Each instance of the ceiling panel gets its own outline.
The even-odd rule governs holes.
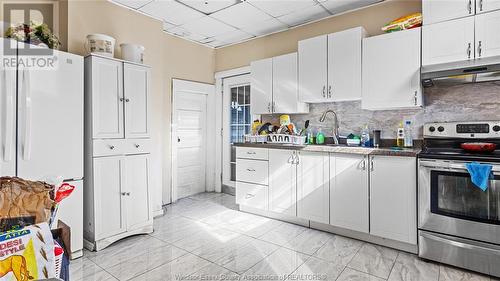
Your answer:
[[[244,2],[239,4],[235,5],[223,10],[212,14],[211,16],[219,20],[236,27],[240,28],[264,21],[268,20],[272,17],[262,11],[247,3]]]
[[[224,42],[222,43],[230,44],[242,41],[254,37],[254,36],[243,31],[240,30],[236,30],[231,32],[216,36],[213,38],[217,41]]]
[[[212,37],[218,35],[228,33],[236,30],[235,28],[224,23],[218,20],[214,19],[209,16],[205,16],[205,17],[197,19],[182,25],[183,28],[194,33],[204,35],[208,37]]]
[[[271,19],[257,23],[254,24],[246,27],[241,28],[242,30],[246,32],[254,35],[259,36],[272,33],[278,31],[287,29],[288,27],[287,25],[273,18],[271,18]]]
[[[304,9],[282,16],[278,18],[278,20],[290,26],[294,26],[302,24],[311,21],[320,19],[326,17],[330,15],[321,5],[315,5],[308,8]]]
[[[336,14],[355,9],[369,5],[379,2],[383,1],[381,0],[319,0],[320,4],[327,9],[333,14]]]
[[[242,1],[238,0],[212,0],[208,1],[208,0],[204,1],[196,0],[177,0],[180,2],[195,9],[208,15],[212,13],[223,9],[233,5]]]
[[[203,17],[204,14],[186,6],[175,1],[169,0],[157,0],[146,5],[139,9],[141,11],[154,17],[171,23],[176,25],[180,25],[192,20]]]
[[[312,0],[280,0],[276,1],[276,0],[272,1],[268,0],[248,0],[248,3],[271,15],[271,16],[276,17],[282,16],[293,12],[299,10],[312,6],[316,4],[316,2]]]
[[[155,0],[114,0],[114,2],[121,4],[134,9],[137,9]]]

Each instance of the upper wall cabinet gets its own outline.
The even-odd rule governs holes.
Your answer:
[[[320,36],[300,41],[298,45],[299,61],[299,100],[303,102],[312,103],[333,102],[337,101],[358,100],[361,98],[361,52],[362,40],[366,35],[366,31],[361,27],[358,27],[332,34]]]
[[[307,113],[310,109],[306,104],[298,102],[297,65],[297,53],[292,53],[284,55],[252,62],[251,65],[251,84],[252,90],[251,107],[251,114],[257,114],[288,113]]]
[[[500,11],[496,11],[478,15],[473,17],[469,17],[423,26],[422,37],[422,65],[429,65],[482,58],[500,55],[500,32],[498,32],[498,26],[500,26]]]
[[[478,14],[500,9],[500,0],[477,0],[476,3],[476,14]]]
[[[422,27],[422,64],[427,65],[451,62],[472,59],[474,58],[474,17],[463,18],[431,25],[426,25]]]
[[[148,110],[150,86],[150,68],[139,65],[124,63],[123,70],[124,81],[125,115],[125,128],[126,138],[148,138],[150,133],[150,122]]]
[[[371,37],[363,39],[363,64],[362,97],[362,109],[378,110],[401,108],[409,108],[422,106],[422,93],[420,79],[420,42],[421,32],[420,28],[410,29],[411,30],[402,31]]]
[[[423,0],[422,2],[423,24],[426,25],[450,20],[464,17],[474,15],[475,13],[475,4],[474,0],[454,0],[450,1],[432,0]]]

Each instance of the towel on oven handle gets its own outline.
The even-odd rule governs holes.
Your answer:
[[[489,184],[489,180],[493,178],[492,167],[492,165],[486,164],[481,164],[476,162],[472,162],[470,163],[466,163],[465,165],[470,175],[471,175],[471,179],[474,184],[483,191],[487,190]]]

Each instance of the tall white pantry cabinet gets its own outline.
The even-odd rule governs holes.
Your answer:
[[[150,152],[151,148],[150,129],[150,87],[151,69],[147,66],[100,56],[90,55],[85,58],[85,155],[84,228],[85,247],[97,251],[124,237],[153,231],[153,218],[149,187],[150,181]]]

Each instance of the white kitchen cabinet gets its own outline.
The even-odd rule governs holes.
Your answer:
[[[475,15],[475,0],[453,0],[449,1],[437,0],[423,0],[422,4],[423,24],[426,25],[437,23],[460,18]],[[480,0],[476,0],[479,2]]]
[[[412,244],[417,244],[416,197],[416,159],[413,157],[371,156],[370,173],[370,234],[378,236]]]
[[[307,113],[309,109],[308,105],[298,101],[297,53],[292,53],[267,59],[251,62],[251,84],[252,90],[251,107],[250,107],[252,114],[259,115],[257,114],[288,113]]]
[[[362,57],[362,38],[366,38],[366,31],[361,27],[354,28],[328,35],[328,83],[327,96],[330,101],[338,101],[361,100],[361,77],[362,65],[361,61]]]
[[[148,138],[150,134],[150,124],[151,122],[149,114],[150,102],[149,98],[151,73],[149,68],[140,65],[124,63],[123,70],[124,79],[123,83],[125,103],[125,134],[126,138]]]
[[[291,216],[296,216],[297,212],[296,199],[297,188],[296,183],[297,167],[295,163],[296,151],[292,150],[269,149],[269,210],[273,212],[284,214]]]
[[[297,217],[325,224],[329,224],[329,157],[328,153],[314,152],[298,151],[296,160],[297,166]]]
[[[98,158],[94,160],[93,185],[93,192],[95,200],[93,208],[94,210],[95,222],[88,215],[86,218],[86,227],[95,224],[94,229],[90,232],[93,232],[96,240],[116,235],[126,231],[124,197],[122,188],[124,157],[118,156],[114,157],[108,157]],[[87,208],[86,212],[91,211]]]
[[[496,10],[500,10],[500,0],[476,0],[476,14],[479,14],[488,12]]]
[[[273,62],[272,58],[265,59],[251,62],[251,92],[250,107],[251,113],[255,115],[266,114],[272,114],[272,106],[273,76]]]
[[[149,174],[150,168],[149,159],[149,155],[145,154],[146,155],[130,155],[125,157],[124,165],[123,165],[125,188],[123,188],[127,195],[126,207],[127,211],[126,217],[127,229],[131,230],[136,229],[145,225],[152,221],[152,213],[149,192]]]
[[[331,34],[316,37],[300,41],[298,46],[299,60],[299,101],[310,103],[316,103],[355,100],[361,99],[361,70],[362,40],[366,35],[366,31],[361,27],[354,28]]]
[[[367,156],[351,154],[330,154],[330,225],[367,233],[369,232],[369,197],[368,169]]]
[[[298,53],[299,93],[299,101],[309,103],[325,102],[328,80],[328,76],[327,72],[328,66],[328,36],[325,35],[320,36],[304,40],[298,42]]]
[[[426,25],[422,27],[422,65],[429,65],[474,59],[475,55],[474,52],[475,48],[474,43],[475,30],[474,17],[463,18],[439,23],[431,25]]]
[[[363,39],[362,106],[363,109],[378,110],[404,108],[412,108],[422,106],[422,92],[420,78],[420,68],[421,64],[420,55],[420,28],[413,29],[376,36]]]
[[[245,206],[250,207],[256,209],[263,210],[267,211],[269,206],[268,201],[268,186],[265,186],[236,181],[236,203],[241,206]]]
[[[93,77],[87,85],[93,94],[92,104],[93,138],[124,138],[124,133],[123,104],[124,100],[123,91],[123,63],[120,61],[107,59],[99,57],[92,57],[90,61],[91,66],[85,75]]]
[[[480,58],[496,56],[500,56],[500,33],[499,29],[500,25],[500,11],[496,11],[477,15],[475,18],[475,42],[476,58]]]

